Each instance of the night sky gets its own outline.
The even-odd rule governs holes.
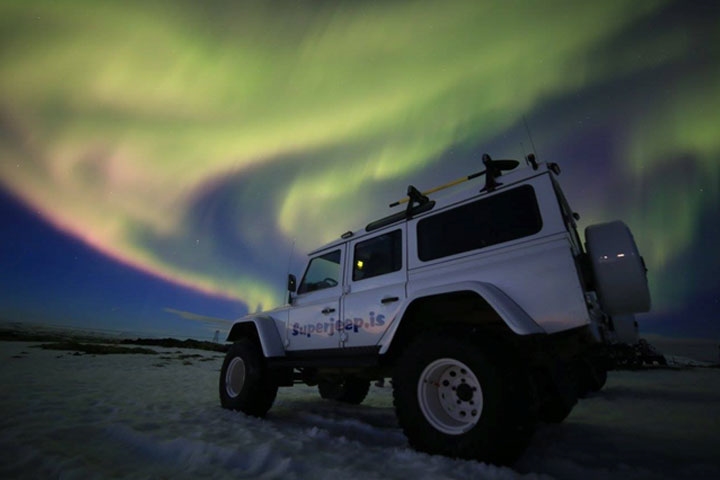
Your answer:
[[[83,326],[89,328],[179,336],[211,337],[218,325],[203,317],[228,319],[282,303],[287,270],[300,275],[305,252],[388,213],[387,203],[402,197],[409,182],[423,190],[482,169],[480,155],[519,159],[534,148],[540,161],[557,161],[563,170],[560,180],[572,205],[583,217],[579,227],[620,218],[629,223],[649,269],[654,311],[639,317],[642,332],[720,338],[720,7],[716,1],[457,1],[134,1],[115,2],[4,0],[0,7],[0,320]]]

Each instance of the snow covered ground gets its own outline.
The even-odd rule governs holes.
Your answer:
[[[27,343],[0,341],[0,478],[152,478],[375,479],[508,479],[520,478],[601,479],[720,479],[720,369],[704,368],[611,372],[606,389],[581,402],[563,425],[541,425],[526,453],[512,469],[418,453],[410,449],[394,418],[391,389],[374,387],[364,405],[344,406],[321,400],[315,388],[300,386],[281,389],[274,407],[264,421],[219,408],[216,382],[223,355],[209,352],[155,348],[159,355],[74,355],[70,352],[40,350]]]

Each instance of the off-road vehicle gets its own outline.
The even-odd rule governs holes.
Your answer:
[[[484,155],[485,170],[423,193],[410,185],[407,198],[390,205],[402,209],[311,252],[299,285],[293,275],[288,276],[288,304],[275,310],[249,315],[234,323],[227,340],[232,342],[221,370],[219,386],[221,406],[263,417],[272,405],[280,386],[317,385],[322,398],[354,404],[363,402],[372,381],[391,378],[396,416],[412,447],[426,452],[498,463],[510,463],[527,445],[537,421],[560,422],[568,415],[580,396],[603,387],[607,373],[603,346],[614,340],[612,319],[650,310],[650,300],[645,267],[629,229],[621,220],[586,227],[584,246],[575,224],[579,217],[570,207],[557,180],[561,170],[555,163],[538,163],[532,155],[526,157],[527,168],[516,169],[519,161],[493,159]],[[428,194],[464,182],[465,187],[448,190],[443,198],[430,198]],[[483,176],[486,182],[479,185],[471,179]]]

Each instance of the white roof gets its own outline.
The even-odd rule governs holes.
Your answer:
[[[497,181],[502,184],[492,192],[483,192],[479,189],[484,186],[485,176],[483,175],[458,185],[462,187],[451,187],[442,190],[443,194],[428,194],[429,199],[436,202],[432,210],[414,215],[413,218],[419,217],[431,212],[456,203],[462,202],[471,198],[478,198],[506,188],[511,185],[515,185],[535,177],[552,172],[547,163],[538,163],[538,169],[534,170],[529,167],[520,167],[502,174]],[[365,226],[342,236],[310,252],[307,255],[313,255],[320,252],[385,228],[372,229],[369,233]],[[403,212],[407,207],[407,202],[391,209],[387,216]],[[405,220],[399,220],[386,226],[396,225]],[[368,224],[375,221],[371,220]]]

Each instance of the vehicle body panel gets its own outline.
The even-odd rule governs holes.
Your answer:
[[[382,354],[388,350],[405,312],[412,301],[429,296],[456,291],[472,291],[484,299],[516,335],[551,334],[586,326],[597,328],[597,319],[589,313],[577,259],[582,247],[578,243],[571,212],[549,169],[543,167],[536,172],[528,169],[499,177],[502,184],[495,192],[458,191],[439,199],[433,209],[410,219],[369,232],[362,230],[347,235],[312,252],[309,261],[335,249],[341,249],[343,272],[340,283],[332,288],[292,295],[292,305],[265,314],[274,318],[274,326],[282,325],[282,340],[288,352],[380,345]],[[537,233],[512,240],[423,262],[418,255],[417,223],[440,213],[511,190],[520,185],[531,185],[543,224]],[[397,229],[402,231],[403,261],[401,270],[366,279],[352,279],[354,248],[359,243]]]

